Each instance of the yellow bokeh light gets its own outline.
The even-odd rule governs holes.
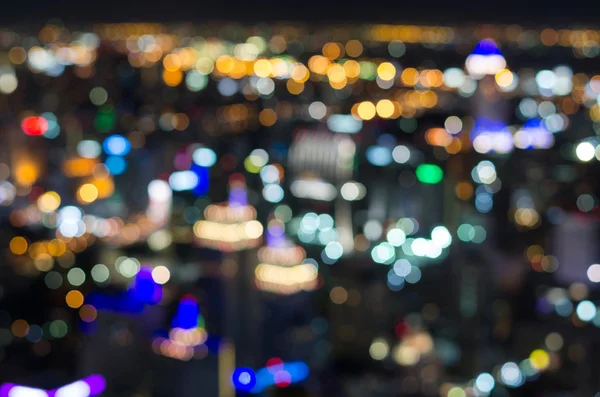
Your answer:
[[[67,304],[70,308],[76,309],[82,306],[84,302],[84,297],[83,295],[80,291],[74,290],[68,292],[65,298],[65,300]]]
[[[114,182],[112,178],[105,176],[107,177],[94,179],[91,183],[97,188],[98,192],[98,198],[101,199],[109,197],[114,193]]]
[[[48,213],[54,211],[61,205],[61,199],[57,192],[50,191],[43,194],[38,198],[37,202],[37,206],[41,212]]]
[[[323,56],[324,56],[332,60],[337,59],[344,55],[343,54],[343,50],[342,46],[338,43],[336,43],[330,42],[325,44],[322,49]]]
[[[458,183],[457,183],[455,187],[455,193],[457,197],[461,200],[465,201],[470,199],[473,195],[474,191],[473,187],[471,183],[467,181],[463,181]]]
[[[326,74],[330,61],[328,58],[322,56],[316,55],[314,55],[309,59],[308,64],[309,69],[313,72],[319,74]]]
[[[27,56],[26,52],[23,47],[12,47],[8,54],[8,57],[11,63],[18,65],[23,64],[26,60]]]
[[[371,102],[367,101],[364,101],[358,105],[357,112],[359,117],[364,120],[371,120],[376,114],[376,109],[375,105]]]
[[[93,171],[96,166],[99,162],[98,159],[93,159],[77,157],[67,159],[63,162],[62,169],[66,176],[71,177],[78,177],[90,175]]]
[[[214,63],[210,58],[206,57],[202,57],[197,60],[197,61],[195,65],[196,70],[201,73],[206,75],[211,73],[214,69]]]
[[[395,77],[396,73],[396,69],[394,65],[392,63],[388,62],[383,62],[378,66],[377,71],[378,76],[383,80],[387,81],[391,80]]]
[[[385,99],[383,99],[378,102],[376,106],[376,111],[379,116],[383,118],[390,118],[394,113],[395,107],[392,101]]]
[[[166,70],[170,72],[174,72],[179,71],[182,65],[182,62],[179,56],[175,54],[168,54],[163,60],[163,65],[165,69]]]
[[[328,68],[327,75],[331,83],[339,83],[343,82],[346,78],[346,75],[345,70],[341,65],[337,64],[333,64]]]
[[[407,68],[402,72],[401,77],[402,83],[407,86],[414,86],[418,81],[419,77],[419,73],[416,69],[412,68]]]
[[[58,257],[64,254],[66,250],[66,246],[65,242],[59,239],[54,239],[49,242],[47,246],[48,252],[51,256]]]
[[[363,50],[363,46],[361,42],[357,40],[354,39],[347,42],[345,48],[347,55],[351,57],[358,57],[362,54]]]
[[[310,75],[310,73],[307,67],[302,64],[296,64],[293,69],[292,72],[291,76],[294,81],[299,83],[303,83],[307,81]]]
[[[272,63],[265,59],[258,59],[254,64],[254,71],[257,76],[262,77],[267,77],[273,73],[273,67]]]
[[[183,78],[183,72],[179,70],[175,71],[171,71],[165,70],[162,76],[164,81],[166,85],[173,87],[174,87],[180,84]]]
[[[91,203],[95,201],[98,197],[98,189],[95,185],[90,183],[86,183],[79,188],[77,194],[79,200],[84,203]]]
[[[294,95],[298,95],[304,91],[304,83],[298,82],[294,80],[291,79],[287,81],[286,86],[289,92]]]
[[[541,349],[535,349],[530,355],[529,359],[531,364],[535,369],[540,370],[544,370],[548,368],[550,364],[550,356],[545,350]]]
[[[275,124],[277,120],[277,116],[276,112],[272,109],[265,109],[260,112],[259,116],[259,120],[261,124],[268,127],[273,125]]]
[[[345,72],[347,77],[350,78],[356,78],[359,76],[361,68],[360,69],[360,64],[356,61],[352,60],[348,60],[350,61],[345,62],[343,66]]]
[[[503,69],[499,71],[498,71],[495,76],[495,80],[498,86],[504,88],[508,87],[513,83],[514,79],[512,72],[507,69]]]
[[[34,163],[30,161],[27,160],[18,162],[15,168],[14,175],[17,183],[24,186],[29,186],[33,184],[37,179],[39,175],[39,167]]]
[[[215,65],[217,69],[217,71],[223,74],[226,74],[232,71],[235,65],[235,62],[233,58],[227,55],[222,55],[216,59]]]
[[[10,242],[9,246],[12,253],[16,255],[21,255],[27,252],[28,244],[27,240],[25,240],[25,238],[18,236],[19,237],[14,237]]]
[[[419,100],[420,105],[426,108],[430,108],[434,107],[437,103],[437,94],[433,91],[429,90],[420,93]]]
[[[18,319],[13,322],[11,326],[11,330],[14,336],[19,337],[24,337],[28,334],[29,330],[29,325],[26,320]]]

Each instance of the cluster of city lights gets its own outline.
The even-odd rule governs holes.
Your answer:
[[[293,245],[286,240],[285,233],[282,225],[275,223],[271,223],[267,229],[266,238],[267,242],[267,246],[261,248],[258,253],[259,264],[255,270],[255,281],[256,285],[260,290],[283,294],[292,294],[301,291],[305,291],[314,290],[318,284],[318,268],[316,264],[310,261],[305,261],[306,254],[303,248]]]
[[[29,82],[25,70],[51,81],[71,69],[79,81],[94,83],[83,91],[90,118],[58,113],[57,95],[41,94],[42,113],[23,108],[16,115],[15,132],[25,145],[65,145],[65,153],[46,162],[41,156],[15,149],[9,164],[0,163],[0,206],[6,207],[10,224],[19,231],[7,245],[17,274],[42,278],[84,325],[94,324],[101,310],[137,313],[164,300],[163,287],[171,278],[169,267],[143,264],[143,259],[120,254],[85,271],[75,257],[96,244],[118,248],[144,243],[155,253],[181,242],[230,253],[260,247],[253,282],[259,290],[285,296],[321,287],[318,262],[307,257],[305,249],[287,240],[283,224],[299,242],[320,252],[320,262],[331,265],[353,252],[343,240],[344,233],[350,233],[351,247],[387,270],[386,283],[391,292],[420,281],[426,264],[443,262],[453,243],[484,243],[488,232],[478,217],[471,223],[435,225],[428,234],[411,215],[392,222],[372,219],[357,221],[361,232],[355,236],[352,229],[327,213],[319,205],[356,205],[372,191],[369,181],[357,181],[359,159],[378,173],[388,169],[399,170],[401,187],[419,182],[425,190],[442,188],[446,181],[455,181],[454,192],[464,205],[472,203],[480,218],[493,210],[495,196],[507,181],[499,176],[508,156],[525,155],[529,149],[548,153],[556,144],[565,160],[587,163],[600,158],[600,75],[576,72],[568,64],[537,70],[530,68],[511,69],[502,52],[515,47],[522,50],[568,48],[576,59],[600,57],[600,31],[589,29],[525,29],[517,26],[493,27],[475,34],[466,28],[435,26],[375,25],[356,27],[356,34],[312,34],[300,27],[274,33],[255,26],[242,39],[207,38],[183,28],[174,30],[158,24],[130,24],[98,25],[93,32],[72,32],[48,23],[36,38],[6,34],[7,65],[0,65],[0,98],[17,99]],[[149,203],[139,214],[124,207],[119,183],[134,183],[138,157],[158,135],[178,138],[199,129],[208,136],[231,135],[254,130],[276,134],[297,121],[315,126],[320,131],[296,131],[289,147],[282,142],[249,150],[239,157],[201,143],[185,144],[172,153],[168,170],[159,170],[144,181]],[[552,333],[523,362],[508,361],[463,383],[445,383],[440,390],[441,397],[488,396],[499,384],[514,389],[561,365],[558,355],[564,341],[560,333]],[[206,357],[208,336],[197,300],[187,295],[181,298],[170,331],[151,342],[155,354],[183,361]],[[554,313],[578,327],[590,324],[600,327],[600,311],[584,283],[574,283],[567,287],[540,289],[536,309],[542,316]],[[124,87],[137,74],[145,87],[160,87],[171,104],[155,111],[145,105],[137,113],[120,103],[112,88],[98,79],[104,45],[127,59],[116,73]],[[309,377],[307,364],[271,359],[263,369],[238,368],[231,377],[237,392],[260,394],[269,386],[286,387]],[[373,339],[368,352],[375,361],[391,360],[402,367],[414,367],[438,349],[429,331],[415,330],[391,344],[384,338]],[[242,175],[233,174],[227,203],[212,204],[206,199],[212,176],[232,173],[238,166],[262,184],[258,193],[267,203],[280,204],[265,231]],[[544,215],[554,224],[553,212],[529,188],[511,190],[508,217],[518,232],[540,228]],[[41,356],[50,353],[49,340],[64,338],[71,329],[61,318],[37,325],[18,318],[11,322],[8,338],[27,339]],[[105,380],[98,374],[52,391],[11,384],[0,385],[0,397],[93,396],[105,391]],[[465,58],[464,67],[439,67],[426,62],[411,65],[404,54],[417,46],[438,52],[457,47],[473,49]],[[513,102],[512,115],[463,115],[466,101],[496,103],[499,97]],[[558,259],[538,246],[529,246],[525,256],[533,271],[553,273],[559,269]],[[176,88],[186,95],[202,95],[213,98],[207,106],[182,108],[171,98]],[[579,112],[592,122],[573,145],[562,143]],[[574,203],[581,212],[590,213],[597,209],[598,197],[580,188]],[[91,281],[97,286],[120,285],[126,291],[116,297],[82,293]],[[72,196],[44,179],[55,163],[70,184]],[[463,175],[445,164],[473,150],[477,160]],[[181,211],[186,226],[176,229],[170,222],[174,207],[192,195],[195,202]],[[307,212],[294,213],[285,203],[289,198],[316,204]],[[350,300],[348,290],[336,286],[329,295],[336,305]],[[600,264],[590,264],[586,276],[591,283],[600,283]],[[444,113],[443,124],[428,125],[422,116],[435,112]],[[411,143],[381,130],[393,125],[412,138]],[[33,242],[31,235],[41,227],[50,234]],[[540,180],[532,171],[529,179]],[[425,156],[425,147],[434,157]]]

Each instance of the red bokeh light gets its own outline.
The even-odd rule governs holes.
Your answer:
[[[32,116],[24,119],[21,124],[21,128],[26,135],[35,136],[43,135],[48,129],[48,121],[44,117],[36,116]]]
[[[400,339],[411,332],[411,328],[409,324],[404,322],[401,322],[396,325],[395,330],[396,336]]]
[[[229,184],[233,187],[244,187],[246,183],[246,179],[244,175],[240,173],[235,173],[230,175],[229,180]]]
[[[266,367],[267,368],[269,372],[274,374],[278,372],[281,369],[283,369],[283,362],[280,358],[274,357],[267,360]]]
[[[274,374],[274,382],[277,387],[284,388],[290,385],[292,380],[291,375],[288,371],[282,370],[280,370]]]

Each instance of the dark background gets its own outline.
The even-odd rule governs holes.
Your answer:
[[[71,24],[99,22],[148,21],[166,22],[220,20],[248,23],[283,21],[368,23],[372,22],[445,24],[453,26],[474,23],[518,23],[526,25],[550,25],[554,27],[569,26],[576,24],[597,25],[600,15],[600,4],[591,0],[579,1],[541,0],[486,0],[482,1],[468,0],[414,0],[410,1],[372,0],[337,0],[331,1],[299,0],[220,0],[214,1],[192,0],[166,0],[162,1],[126,0],[89,1],[81,0],[33,0],[27,1],[1,0],[0,5],[0,23],[4,25],[16,25],[45,23],[49,18],[59,18]]]

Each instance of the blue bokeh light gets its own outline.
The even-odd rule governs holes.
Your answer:
[[[105,160],[105,164],[112,175],[121,175],[126,171],[127,167],[127,161],[123,157],[117,156],[108,156]]]
[[[118,156],[124,156],[130,152],[131,146],[129,140],[121,135],[116,134],[108,137],[104,140],[103,144],[103,148],[105,152],[109,155]]]

